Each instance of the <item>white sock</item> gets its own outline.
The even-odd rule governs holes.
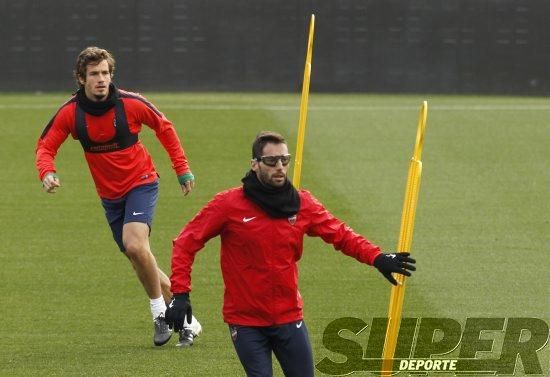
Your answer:
[[[165,313],[166,309],[166,305],[163,296],[159,296],[161,297],[154,299],[150,299],[150,307],[153,318],[153,320],[156,318],[160,315]]]

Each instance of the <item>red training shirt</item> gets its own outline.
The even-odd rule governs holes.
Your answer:
[[[216,236],[221,235],[221,267],[224,283],[224,296],[223,313],[224,321],[230,324],[250,326],[269,326],[283,324],[303,319],[303,302],[298,289],[298,262],[302,256],[304,235],[318,236],[345,254],[370,265],[381,252],[379,247],[371,243],[329,212],[307,190],[299,190],[301,208],[295,217],[278,219],[270,217],[258,206],[245,196],[241,186],[218,194],[187,224],[173,243],[171,287],[173,294],[191,291],[191,271],[195,256],[208,240]]]
[[[154,182],[158,176],[150,155],[142,143],[139,141],[126,149],[104,153],[84,153],[99,196],[104,199],[117,199],[123,196],[134,187]],[[172,167],[178,176],[190,172],[188,163],[176,132],[171,122],[149,102],[143,97],[138,94],[117,89],[123,102],[130,133],[136,134],[140,132],[143,123],[155,131],[156,135],[168,153],[172,163]],[[75,124],[76,94],[60,108],[46,127],[37,143],[36,150],[36,166],[41,181],[47,172],[56,172],[54,160],[58,150],[69,134],[76,140],[77,136]],[[85,113],[88,134],[91,140],[99,143],[108,141],[115,136],[114,119],[116,109],[112,108],[102,115],[96,116]]]

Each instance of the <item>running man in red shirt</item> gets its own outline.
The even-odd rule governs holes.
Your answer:
[[[392,272],[410,276],[416,262],[406,253],[383,254],[379,247],[371,243],[329,212],[307,190],[296,190],[286,176],[290,159],[284,138],[275,132],[260,132],[252,145],[251,171],[242,179],[243,185],[217,194],[184,228],[173,243],[171,286],[174,296],[166,312],[166,321],[177,330],[183,328],[192,317],[190,298],[192,265],[196,254],[209,239],[219,235],[221,239],[221,267],[224,283],[223,319],[229,326],[229,331],[238,356],[248,376],[272,376],[272,352],[276,356],[286,376],[306,377],[313,376],[313,358],[302,310],[303,302],[298,289],[298,262],[302,256],[304,235],[318,236],[341,252],[363,263],[375,266],[392,284],[397,284]]]
[[[168,154],[184,195],[189,194],[193,190],[195,180],[173,125],[167,118],[142,96],[116,88],[112,82],[116,61],[108,51],[97,47],[87,47],[77,57],[74,73],[79,89],[57,112],[47,125],[39,138],[36,149],[36,166],[45,191],[53,194],[61,186],[54,162],[59,147],[70,136],[80,142],[99,196],[115,240],[132,265],[149,298],[154,325],[154,344],[158,346],[167,343],[172,334],[164,319],[166,304],[172,298],[169,279],[158,267],[150,248],[149,237],[158,195],[158,174],[148,152],[138,138],[143,123],[152,129]],[[193,317],[192,331],[181,331],[178,346],[192,345],[193,337],[201,332],[201,325]]]

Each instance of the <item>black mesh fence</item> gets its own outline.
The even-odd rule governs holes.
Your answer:
[[[300,89],[305,53],[308,22],[311,12],[317,16],[311,89],[315,91],[346,92],[399,92],[545,94],[550,93],[550,0],[216,0],[96,0],[92,2],[77,0],[0,0],[0,69],[2,73],[0,91],[65,91],[74,85],[71,75],[76,55],[86,46],[95,45],[110,49],[117,59],[116,83],[135,90],[208,91],[296,91]]]

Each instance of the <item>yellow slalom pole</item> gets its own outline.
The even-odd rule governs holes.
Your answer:
[[[302,90],[300,110],[295,160],[293,175],[293,180],[292,180],[294,187],[299,188],[300,184],[301,173],[303,153],[303,148],[305,136],[306,121],[307,117],[309,91],[311,71],[311,67],[313,43],[315,18],[314,14],[312,13],[309,28],[308,42]]]
[[[402,252],[410,252],[412,241],[415,217],[419,191],[422,166],[421,158],[428,108],[427,101],[423,101],[420,111],[416,139],[413,155],[410,162],[401,222],[400,234],[397,251]],[[394,274],[395,279],[398,281],[399,285],[392,287],[391,291],[388,315],[388,322],[383,354],[382,376],[387,377],[391,376],[393,368],[393,360],[397,343],[397,338],[401,320],[405,289],[405,276],[398,274]]]

